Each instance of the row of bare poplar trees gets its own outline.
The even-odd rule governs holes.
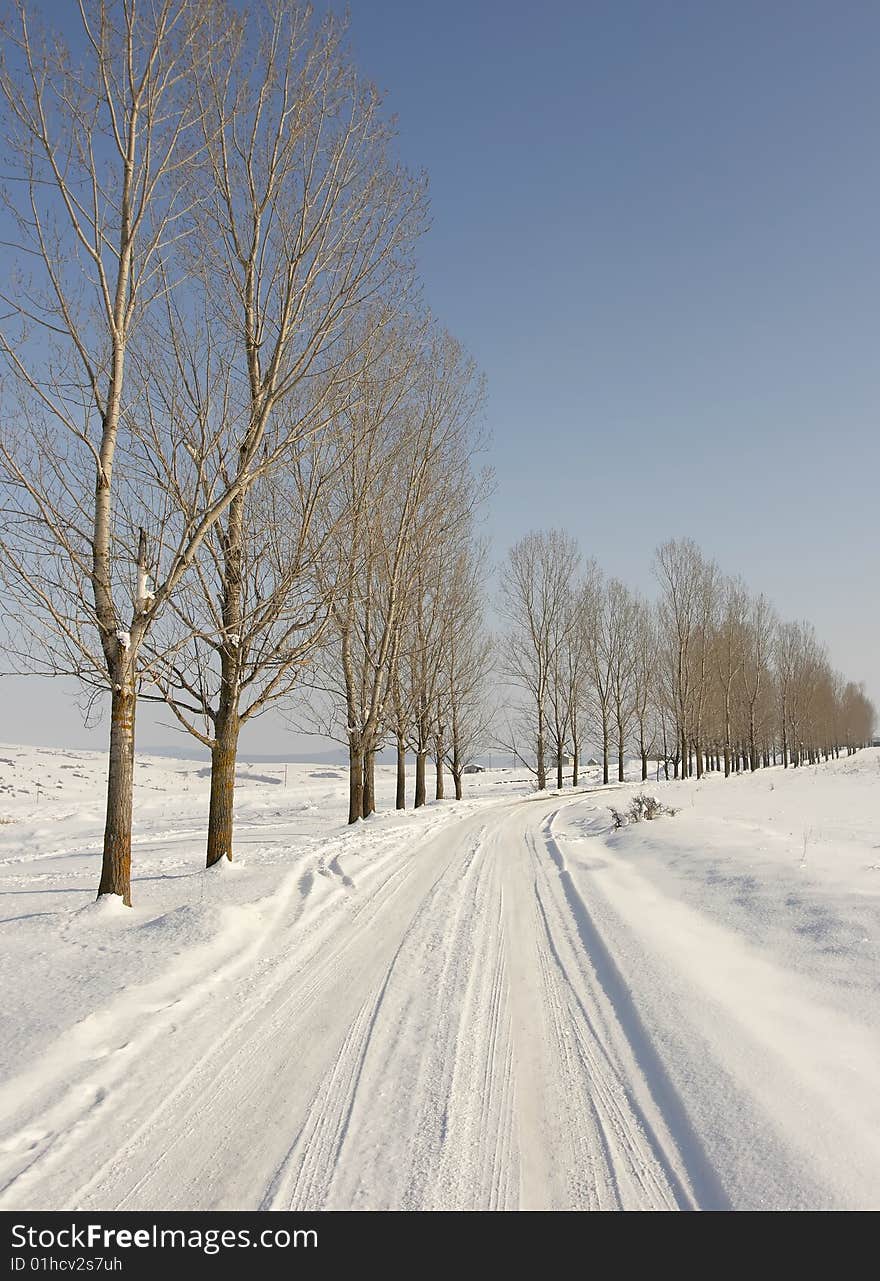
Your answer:
[[[425,759],[449,760],[459,790],[482,666],[474,509],[486,485],[474,468],[483,385],[467,355],[420,306],[412,250],[426,223],[426,184],[395,161],[393,133],[375,90],[350,60],[342,24],[293,0],[261,0],[246,17],[227,0],[86,0],[70,6],[68,38],[40,27],[38,4],[19,0],[3,28],[0,100],[7,154],[0,352],[4,358],[0,447],[5,642],[18,670],[78,677],[87,698],[111,704],[107,806],[100,891],[130,901],[135,714],[139,698],[162,700],[212,755],[207,862],[231,857],[236,754],[241,727],[306,684],[350,749],[352,820],[373,808],[373,761],[380,735],[394,732],[401,753],[413,745],[419,768],[416,802],[425,800]]]
[[[546,787],[549,769],[555,767],[557,787],[563,786],[563,762],[572,757],[572,783],[577,784],[585,742],[601,745],[604,783],[609,782],[612,754],[616,754],[617,778],[623,782],[626,753],[640,757],[642,779],[647,779],[649,759],[662,762],[667,777],[701,777],[704,771],[738,772],[778,763],[797,766],[855,750],[870,741],[876,711],[861,687],[837,674],[809,622],[782,622],[763,595],[754,596],[740,578],[726,576],[691,540],[671,540],[659,548],[653,565],[660,593],[652,604],[616,579],[606,579],[594,561],[584,562],[576,541],[562,530],[531,533],[512,548],[502,568],[500,610],[508,626],[502,645],[505,673],[522,694],[519,712],[508,721],[506,740],[518,757],[535,768],[539,788]]]

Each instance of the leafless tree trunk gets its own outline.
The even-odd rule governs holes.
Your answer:
[[[615,580],[608,584],[597,582],[595,607],[591,614],[587,642],[588,659],[595,711],[598,717],[603,757],[603,783],[608,784],[610,775],[611,722],[614,708],[615,670],[625,639],[621,626],[622,617],[617,605],[622,585]]]
[[[769,602],[762,595],[752,601],[746,622],[741,680],[748,721],[749,752],[753,770],[758,767],[757,732],[758,709],[765,687],[769,684],[777,622]]]
[[[506,674],[520,685],[528,698],[535,753],[538,790],[546,788],[546,747],[547,711],[554,668],[562,659],[560,648],[565,634],[558,624],[567,616],[567,603],[581,558],[576,543],[564,531],[552,530],[528,535],[512,548],[502,569],[500,611],[509,624],[504,646]]]
[[[699,736],[708,655],[700,640],[705,634],[712,594],[710,587],[714,579],[714,566],[708,566],[693,540],[674,540],[664,544],[658,549],[655,560],[655,571],[661,586],[660,614],[664,644],[668,644],[672,657],[674,702],[678,724],[682,777],[689,776],[692,770],[690,747],[692,732]]]
[[[572,616],[566,637],[564,660],[572,753],[572,787],[579,784],[584,724],[589,708],[589,639],[592,634],[598,602],[598,588],[601,578],[596,561],[590,560],[586,565],[581,581],[573,589],[571,602]]]
[[[713,648],[715,673],[718,681],[723,724],[724,777],[730,777],[732,737],[731,727],[732,705],[732,689],[741,672],[745,657],[745,640],[747,597],[744,585],[738,580],[728,579],[723,586],[723,600]]]
[[[632,673],[633,714],[636,722],[642,781],[647,781],[649,753],[654,749],[656,739],[656,705],[658,698],[656,673],[657,653],[657,631],[654,617],[648,603],[637,597],[634,601],[634,613],[632,639],[633,658]]]
[[[131,582],[146,583],[146,548],[141,538],[137,561],[129,539],[138,522],[143,461],[136,420],[144,389],[131,385],[129,365],[140,331],[161,331],[166,273],[192,230],[184,188],[199,155],[199,115],[194,90],[212,55],[207,9],[191,0],[97,2],[79,9],[78,53],[70,55],[59,37],[45,41],[28,6],[21,1],[3,32],[6,50],[0,83],[19,254],[34,272],[28,288],[5,284],[0,348],[18,392],[22,436],[4,438],[0,451],[9,499],[5,514],[13,533],[4,548],[4,578],[27,612],[25,628],[43,628],[44,645],[36,671],[69,672],[111,695],[111,715],[106,818],[99,894],[119,895],[129,905],[135,712],[141,644],[193,558],[203,537],[239,489],[241,477],[233,473],[203,511],[185,524],[158,586],[146,596]],[[46,580],[46,565],[66,566]]]
[[[180,590],[150,647],[155,649],[149,674],[156,695],[167,703],[183,727],[211,751],[212,771],[207,847],[207,866],[233,854],[233,811],[238,742],[241,727],[290,697],[318,647],[324,642],[337,574],[329,566],[334,514],[324,495],[339,469],[331,438],[323,434],[308,437],[294,459],[279,461],[271,476],[257,476],[209,535],[184,590]]]
[[[405,740],[399,736],[396,741],[397,754],[396,769],[396,810],[403,810],[406,806],[406,749]]]
[[[464,526],[456,553],[449,559],[449,588],[444,632],[442,681],[445,691],[448,738],[445,749],[457,800],[463,799],[463,770],[485,742],[492,714],[487,697],[486,684],[493,660],[493,643],[484,626],[485,570],[486,548],[475,541],[468,526]]]
[[[626,587],[617,580],[611,580],[606,591],[607,625],[607,661],[611,679],[611,697],[617,737],[618,781],[624,782],[624,757],[626,740],[635,705],[634,675],[637,659],[636,643],[637,603]]]
[[[438,698],[435,720],[434,755],[436,779],[435,799],[440,800],[444,799],[444,754],[445,748],[444,744],[445,726],[442,719],[443,712]]]
[[[364,754],[364,775],[362,817],[366,819],[376,812],[375,773],[375,760],[376,752],[374,748],[370,748]]]
[[[395,685],[406,684],[403,700],[414,736],[417,805],[426,802],[425,761],[433,743],[435,702],[439,689],[439,596],[442,565],[431,553],[433,532],[439,528],[439,512],[454,510],[453,496],[467,491],[473,504],[481,491],[471,478],[470,461],[479,438],[474,425],[483,394],[483,383],[458,344],[446,334],[392,334],[380,362],[373,361],[357,401],[347,415],[352,443],[344,476],[346,519],[342,559],[344,586],[333,606],[334,629],[338,638],[338,673],[331,655],[322,690],[330,700],[323,727],[332,734],[337,733],[336,709],[344,699],[347,715],[345,734],[352,754],[378,749],[380,737],[392,720]],[[361,805],[350,804],[351,822],[363,812]]]
[[[304,442],[333,422],[370,345],[371,329],[387,320],[378,299],[408,290],[410,245],[421,226],[421,190],[388,157],[389,134],[374,88],[361,82],[341,48],[342,30],[331,16],[317,23],[306,6],[271,0],[246,24],[233,12],[224,12],[223,59],[215,64],[215,74],[199,84],[206,157],[205,196],[196,203],[202,226],[200,241],[213,284],[225,304],[219,314],[227,323],[226,344],[248,390],[246,450],[255,438],[270,441],[282,464],[298,458]],[[217,591],[224,634],[240,640],[221,649],[221,690],[214,714],[214,761],[222,772],[209,818],[208,864],[224,854],[232,858],[231,799],[241,692],[247,680],[243,667],[245,493],[231,503],[223,532]],[[288,648],[284,680],[276,673],[272,690],[263,687],[261,708],[285,696],[312,645]],[[364,745],[363,814],[374,810],[373,745]],[[249,651],[268,654],[251,628]],[[355,319],[361,331],[355,345],[350,341]]]
[[[410,710],[403,694],[399,670],[400,660],[400,645],[398,645],[393,666],[390,684],[392,699],[392,722],[396,747],[396,795],[395,806],[397,810],[404,810],[406,806],[406,752],[407,740],[410,727]]]

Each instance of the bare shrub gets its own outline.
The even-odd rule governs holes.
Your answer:
[[[662,815],[674,816],[678,811],[674,808],[663,805],[660,799],[647,793],[634,796],[627,811],[620,811],[613,807],[610,807],[614,829],[618,829],[631,824],[640,822],[644,820],[651,821]]]

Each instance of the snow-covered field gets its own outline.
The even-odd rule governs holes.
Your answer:
[[[621,802],[621,790],[535,795],[519,771],[491,771],[469,779],[467,798],[399,816],[390,811],[392,772],[379,771],[380,816],[347,829],[344,769],[328,765],[241,767],[237,807],[238,862],[202,870],[208,778],[203,764],[145,756],[137,766],[134,909],[95,903],[104,784],[100,754],[0,747],[0,1072],[0,1208],[680,1208],[880,1207],[880,750],[801,771],[765,770],[753,777],[649,785],[678,814],[613,832],[607,805]]]

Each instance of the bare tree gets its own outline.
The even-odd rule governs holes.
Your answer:
[[[692,739],[698,779],[702,777],[706,755],[705,751],[704,724],[706,707],[711,697],[712,647],[717,625],[720,575],[716,564],[701,557],[700,562],[695,568],[696,580],[696,604],[694,644],[691,651],[693,670],[691,685],[693,694],[692,707]]]
[[[573,589],[570,602],[571,618],[566,631],[563,665],[566,684],[570,734],[572,746],[572,787],[578,786],[585,724],[589,714],[589,664],[588,641],[595,623],[601,577],[595,561],[589,560],[586,565],[581,580]]]
[[[499,611],[509,624],[503,643],[505,673],[525,691],[529,706],[530,737],[534,744],[538,789],[546,788],[546,747],[549,686],[564,634],[557,624],[564,612],[581,557],[575,542],[565,531],[551,530],[529,534],[511,549],[502,568]]]
[[[632,707],[641,766],[641,781],[647,780],[649,753],[654,750],[657,732],[656,722],[658,695],[656,672],[658,646],[656,622],[652,609],[645,600],[635,596],[631,638],[632,654]]]
[[[732,725],[732,693],[735,683],[742,673],[745,661],[747,641],[746,637],[748,598],[744,584],[739,579],[728,579],[722,586],[723,597],[713,649],[715,669],[720,697],[725,778],[731,774]]]
[[[405,567],[414,496],[409,490],[420,485],[419,467],[406,473],[407,409],[418,377],[416,345],[384,341],[379,354],[371,350],[360,376],[358,392],[339,419],[347,436],[346,459],[337,495],[343,519],[336,525],[337,559],[340,566],[340,589],[335,593],[332,615],[334,645],[328,650],[314,693],[325,696],[312,702],[308,710],[319,731],[346,743],[349,755],[349,823],[353,823],[373,812],[369,791],[371,760],[387,717],[386,705],[399,680],[398,662]]]
[[[603,783],[608,784],[610,776],[610,756],[611,724],[613,712],[615,656],[623,640],[618,630],[618,620],[609,598],[609,585],[603,581],[598,584],[595,608],[589,618],[589,630],[586,638],[593,712],[596,719],[602,744],[603,764]]]
[[[131,385],[130,366],[136,339],[149,328],[161,333],[167,280],[192,227],[186,190],[190,169],[198,163],[203,136],[195,84],[211,58],[210,7],[190,0],[85,4],[79,6],[81,52],[72,55],[59,38],[44,39],[24,2],[15,5],[15,19],[5,26],[0,95],[11,167],[6,203],[17,231],[15,262],[28,265],[4,285],[0,346],[18,401],[15,426],[7,420],[0,445],[4,479],[4,572],[8,595],[33,633],[32,671],[72,673],[89,686],[110,693],[111,715],[106,823],[99,894],[117,894],[129,905],[135,710],[141,645],[156,617],[190,565],[204,536],[241,489],[255,453],[244,447],[222,486],[203,507],[191,500],[162,565],[153,564],[146,531],[138,532],[141,482],[149,488],[153,478],[143,467],[135,415],[144,390]],[[212,416],[203,404],[199,430],[190,435],[188,422],[168,424],[166,438],[179,429],[191,448],[181,484],[198,493],[205,455],[198,443]]]
[[[874,706],[866,696],[862,685],[847,681],[841,694],[840,718],[841,734],[840,742],[846,749],[848,755],[869,743],[876,723],[876,714]]]
[[[790,763],[797,764],[794,728],[797,719],[795,709],[798,676],[802,660],[803,632],[800,624],[788,622],[779,624],[775,646],[775,671],[779,702],[779,725],[781,737],[783,765],[787,769]]]
[[[629,591],[619,580],[613,579],[608,585],[606,596],[607,618],[608,664],[611,680],[611,698],[617,735],[618,781],[624,782],[624,764],[626,740],[635,708],[634,671],[638,660],[635,642],[638,611],[637,602]]]
[[[407,574],[406,612],[409,640],[404,650],[409,691],[411,744],[416,759],[414,805],[418,808],[427,800],[426,767],[429,753],[433,752],[436,779],[435,798],[444,799],[444,766],[451,708],[446,696],[449,691],[449,654],[454,643],[450,633],[456,624],[467,626],[467,582],[459,580],[457,573],[470,573],[469,559],[472,522],[476,507],[484,499],[491,483],[490,473],[475,474],[472,464],[477,439],[470,434],[452,433],[435,459],[415,515],[410,536],[410,567]],[[463,387],[467,387],[473,375],[463,368]],[[467,419],[473,418],[473,409],[468,409]],[[455,364],[449,371],[455,377]]]
[[[393,723],[395,691],[402,697],[407,674],[401,645],[413,615],[412,604],[428,581],[418,568],[418,531],[436,528],[436,517],[466,472],[480,438],[476,426],[484,394],[483,382],[459,344],[446,333],[402,335],[386,346],[384,360],[364,373],[365,387],[345,416],[352,444],[342,476],[342,500],[347,516],[340,529],[343,588],[335,597],[332,616],[336,647],[326,662],[320,690],[327,702],[312,707],[313,720],[323,731],[346,742],[349,751],[350,787],[349,822],[354,822],[373,811],[370,796],[371,762],[389,723]],[[429,749],[434,707],[426,712]]]
[[[486,740],[493,715],[486,688],[488,676],[494,661],[494,640],[485,630],[483,603],[485,595],[485,549],[468,537],[449,566],[451,583],[443,659],[444,702],[449,731],[445,739],[445,758],[452,774],[456,799],[463,799],[463,771]]]
[[[412,687],[401,679],[402,655],[408,652],[411,643],[408,634],[408,622],[405,618],[400,625],[399,636],[390,665],[390,711],[388,717],[389,728],[394,738],[396,757],[396,782],[395,809],[402,810],[406,809],[406,757],[412,729]]]
[[[241,548],[235,562],[238,578],[230,584],[227,527],[221,522],[210,533],[187,581],[172,601],[165,625],[152,636],[150,679],[181,725],[211,751],[212,767],[206,866],[232,856],[235,769],[239,734],[244,725],[290,697],[327,631],[335,577],[327,562],[333,521],[325,495],[335,476],[334,437],[325,433],[307,439],[297,455],[247,488],[241,514]]]
[[[706,562],[693,540],[672,540],[659,547],[655,560],[655,572],[661,585],[660,616],[664,644],[668,646],[671,660],[672,695],[678,727],[682,774],[687,777],[691,772],[691,750],[696,746],[697,774],[702,774],[701,735],[703,707],[707,694],[710,642],[717,591],[717,570],[714,564]]]
[[[777,625],[775,615],[768,601],[762,594],[751,601],[745,623],[744,641],[741,674],[741,680],[746,711],[750,766],[753,771],[758,767],[757,732],[757,720],[761,697],[769,683]]]
[[[446,639],[447,604],[442,537],[440,530],[443,508],[432,500],[427,512],[422,504],[413,531],[413,564],[407,583],[411,617],[410,642],[406,651],[406,673],[410,693],[412,745],[415,759],[414,808],[422,807],[427,801],[426,769],[429,752],[434,744],[438,769],[436,790],[438,799],[442,799],[442,741],[444,729],[440,707],[442,663]]]
[[[389,307],[405,301],[411,275],[409,249],[422,224],[421,186],[389,159],[390,127],[382,118],[376,89],[361,81],[342,48],[343,31],[331,15],[317,23],[307,6],[272,0],[255,20],[223,9],[224,55],[211,63],[212,75],[199,82],[207,165],[197,208],[207,269],[217,296],[217,321],[226,327],[227,348],[247,390],[245,449],[256,438],[269,439],[291,471],[301,478],[309,435],[325,430],[339,411],[340,400],[355,394],[373,333],[387,325]],[[214,557],[216,615],[220,624],[220,691],[212,706],[212,782],[207,861],[231,856],[231,820],[245,650],[243,635],[248,493],[242,490],[228,507]],[[283,696],[313,643],[290,645],[287,632],[281,640],[286,677],[275,680],[272,696]],[[292,565],[300,566],[310,531],[312,505],[307,501],[301,515],[301,528],[293,533]],[[301,626],[330,613],[327,600],[301,615]],[[275,598],[290,591],[290,575],[275,580]],[[267,621],[272,612],[263,601],[259,617]]]
[[[563,773],[567,746],[577,714],[572,701],[578,686],[572,677],[573,658],[572,647],[573,633],[579,621],[577,606],[577,584],[573,577],[578,573],[579,555],[577,561],[572,563],[572,577],[560,591],[559,599],[548,629],[549,647],[548,716],[549,737],[553,747],[552,764],[555,768],[557,790],[563,788]]]

